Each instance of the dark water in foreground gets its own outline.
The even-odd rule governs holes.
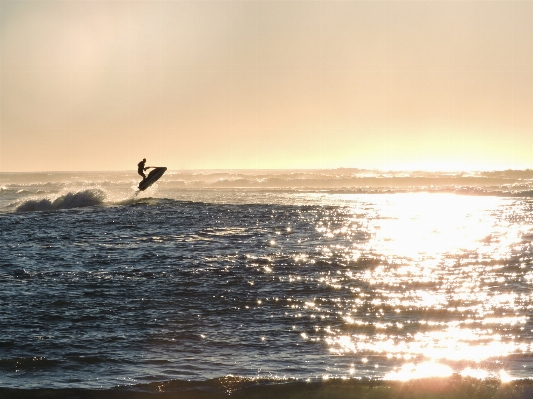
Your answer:
[[[388,381],[333,380],[322,382],[308,382],[294,381],[278,382],[270,380],[251,380],[226,377],[214,380],[190,382],[182,381],[172,381],[106,389],[16,389],[0,388],[0,395],[4,398],[31,399],[35,398],[52,399],[74,398],[79,399],[149,399],[153,398],[208,399],[228,398],[241,399],[268,399],[272,398],[287,399],[344,399],[348,398],[361,399],[440,399],[461,398],[484,399],[527,399],[533,397],[533,382],[529,380],[522,380],[506,383],[493,379],[483,380],[454,376],[450,377],[411,380],[406,382]]]
[[[66,186],[64,176],[51,182],[10,182],[0,194],[0,298],[0,396],[38,394],[44,397],[91,397],[96,394],[149,396],[161,390],[184,397],[261,397],[266,394],[329,397],[355,391],[364,396],[406,394],[390,380],[408,381],[414,378],[444,377],[463,395],[471,385],[484,394],[502,394],[500,382],[530,378],[533,372],[533,329],[531,300],[533,279],[533,201],[527,196],[462,195],[415,190],[353,194],[316,190],[256,190],[218,189],[192,190],[158,187],[134,197],[130,182],[100,183],[85,182],[79,187]],[[518,381],[504,386],[507,397],[529,397],[530,383]],[[367,384],[379,384],[367,392]]]

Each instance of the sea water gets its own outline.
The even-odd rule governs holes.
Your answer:
[[[2,173],[0,181],[0,387],[29,390],[46,388],[109,389],[119,386],[202,384],[236,377],[240,381],[324,381],[330,379],[401,380],[452,375],[505,381],[533,376],[533,323],[532,319],[533,255],[533,171],[511,171],[471,174],[399,173],[353,170],[322,171],[168,172],[148,191],[137,192],[138,175],[127,172]]]

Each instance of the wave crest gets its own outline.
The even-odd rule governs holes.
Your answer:
[[[107,194],[102,189],[86,189],[78,192],[69,192],[54,198],[32,198],[24,200],[23,203],[16,208],[16,212],[43,211],[65,209],[69,209],[83,207],[99,205],[105,202],[107,198]]]

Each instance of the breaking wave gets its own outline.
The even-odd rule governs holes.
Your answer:
[[[389,398],[406,399],[415,397],[420,398],[448,398],[471,397],[475,392],[475,398],[484,399],[494,398],[521,399],[531,398],[533,387],[531,380],[518,380],[502,384],[501,380],[493,379],[482,380],[456,375],[448,378],[434,378],[406,381],[387,381],[358,379],[344,380],[336,379],[308,382],[291,380],[242,378],[229,376],[205,381],[182,381],[176,380],[117,387],[106,389],[86,389],[76,388],[54,389],[48,388],[26,389],[0,388],[0,395],[4,398],[27,398],[38,397],[59,399],[74,398],[95,398],[110,399],[135,397],[139,399],[168,398],[178,397],[185,399],[246,399],[255,398],[259,399],[270,398],[299,399],[303,397],[321,399],[343,399],[348,397],[367,398]]]
[[[68,209],[84,207],[100,205],[106,202],[107,198],[107,194],[103,190],[95,188],[73,192],[69,192],[63,195],[60,195],[54,198],[47,197],[45,198],[32,198],[21,200],[22,203],[16,207],[16,212],[46,211],[64,209]]]

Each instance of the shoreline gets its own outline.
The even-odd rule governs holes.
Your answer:
[[[533,397],[533,380],[525,379],[503,382],[497,379],[479,379],[454,375],[449,377],[437,377],[404,381],[398,381],[359,379],[333,379],[318,382],[288,381],[226,377],[203,381],[169,381],[101,389],[64,388],[58,389],[43,388],[29,389],[0,388],[0,397],[8,399],[14,398],[19,399],[33,398],[48,399],[77,398],[82,399],[122,399],[131,398],[136,399],[157,398],[204,399],[232,398],[237,399],[265,399],[270,398],[285,399],[319,399],[323,398],[334,399],[348,398],[369,399],[447,399],[456,398],[483,399],[487,398],[524,399]]]

